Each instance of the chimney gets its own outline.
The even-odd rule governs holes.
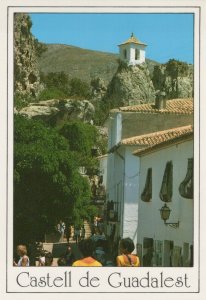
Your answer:
[[[165,94],[166,96],[165,92],[160,92],[156,94],[155,104],[155,108],[160,110],[162,109],[166,109],[166,103]]]

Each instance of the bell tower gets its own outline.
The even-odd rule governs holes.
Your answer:
[[[145,62],[145,49],[147,45],[143,43],[136,38],[133,33],[132,33],[130,38],[121,44],[119,45],[120,59],[121,60],[125,62],[129,65],[136,65],[141,64]]]

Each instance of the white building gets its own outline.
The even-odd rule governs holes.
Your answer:
[[[111,110],[106,126],[108,127],[108,146],[109,150],[114,147],[123,139],[136,136],[167,129],[193,124],[193,99],[173,99],[171,100],[167,100],[164,107],[160,109],[161,105],[151,103],[131,106],[121,107]]]
[[[99,176],[101,177],[102,183],[104,186],[106,190],[107,178],[107,157],[108,155],[106,154],[104,155],[98,156],[97,158],[99,162],[99,169],[100,173]]]
[[[122,140],[122,144],[117,147],[114,151],[112,149],[108,157],[108,169],[107,194],[108,202],[113,202],[113,208],[114,212],[113,214],[114,218],[108,218],[109,222],[112,222],[116,224],[115,238],[122,237],[131,237],[136,245],[137,241],[137,237],[136,226],[138,219],[138,215],[137,194],[139,189],[138,182],[138,168],[139,170],[138,159],[133,155],[133,151],[137,148],[132,145],[126,145]]]
[[[121,60],[125,62],[129,65],[134,65],[141,64],[145,62],[145,49],[147,45],[138,40],[132,33],[131,37],[127,40],[121,44],[119,45],[120,59]]]
[[[171,136],[176,135],[174,127],[192,124],[193,120],[193,104],[192,99],[168,100],[164,109],[157,109],[154,104],[144,104],[135,106],[123,107],[111,111],[108,123],[109,145],[109,150],[107,166],[107,189],[106,191],[108,207],[108,215],[111,214],[107,219],[109,223],[115,223],[116,228],[115,237],[132,237],[136,246],[138,239],[138,232],[137,228],[139,212],[139,204],[138,200],[139,194],[140,170],[140,159],[133,155],[134,150],[146,148],[155,145],[155,138],[152,143],[150,136],[152,132],[161,134],[160,130],[165,131]]]
[[[194,221],[193,196],[193,131],[192,126],[186,126],[175,129],[172,135],[168,131],[160,133],[148,135],[148,139],[155,145],[144,150],[139,149],[136,153],[140,166],[138,205],[138,219],[137,228],[138,254],[140,255],[143,266],[172,266],[174,267],[181,266],[192,266]],[[161,220],[160,209],[168,206],[171,211],[167,221]]]

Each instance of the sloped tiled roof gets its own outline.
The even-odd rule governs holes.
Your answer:
[[[138,156],[155,150],[160,148],[164,146],[164,147],[170,145],[174,143],[180,142],[186,139],[191,139],[193,135],[193,126],[189,125],[190,126],[186,126],[173,129],[173,132],[172,129],[169,133],[169,130],[165,131],[155,133],[157,134],[156,138],[155,136],[151,136],[151,140],[147,145],[147,146],[140,148],[137,150],[135,150],[133,154]],[[158,135],[159,133],[159,137]]]
[[[136,136],[124,139],[120,141],[119,145],[131,145],[129,146],[136,145],[150,147],[159,144],[186,134],[194,132],[193,131],[193,126],[191,125],[187,125],[189,126],[184,126],[156,132],[138,136]]]
[[[156,108],[154,104],[145,104],[135,105],[131,106],[119,107],[119,109],[115,109],[111,110],[111,112],[120,111],[125,112],[129,112],[148,113],[169,114],[193,114],[193,99],[175,99],[173,100],[167,100],[166,103],[166,108],[164,109],[160,109]]]
[[[130,38],[124,42],[119,45],[119,46],[131,43],[142,45],[147,46],[147,45],[139,40],[132,34]]]

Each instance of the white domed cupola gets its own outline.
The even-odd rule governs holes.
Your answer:
[[[120,59],[121,60],[125,62],[129,65],[136,65],[141,64],[145,62],[145,49],[147,45],[143,43],[136,38],[133,33],[132,33],[130,38],[126,41],[119,45]]]

